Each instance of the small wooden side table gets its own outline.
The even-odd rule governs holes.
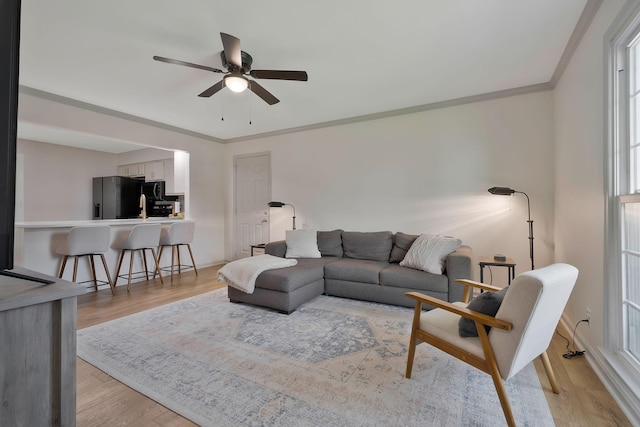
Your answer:
[[[483,275],[484,267],[487,266],[506,267],[508,270],[508,283],[510,286],[512,278],[515,278],[515,269],[516,263],[510,258],[508,258],[504,261],[498,261],[491,257],[483,256],[479,256],[480,276],[480,282],[483,282]]]
[[[265,249],[266,245],[265,243],[261,243],[259,244],[250,245],[251,249],[250,252],[252,257],[253,255],[254,257],[254,250],[257,249],[261,249],[263,254]]]

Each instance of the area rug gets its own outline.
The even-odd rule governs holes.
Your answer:
[[[80,330],[77,335],[78,356],[125,384],[198,424],[206,426],[498,426],[506,424],[491,377],[426,344],[417,345],[412,380],[404,377],[412,314],[411,309],[325,296],[315,298],[290,315],[248,305],[229,303],[225,288],[209,293]],[[518,426],[553,426],[553,420],[534,367],[530,364],[505,385]]]

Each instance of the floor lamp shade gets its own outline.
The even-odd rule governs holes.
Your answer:
[[[291,204],[275,201],[270,201],[268,204],[269,207],[278,208],[280,208],[284,206],[291,206],[293,210],[293,230],[297,229],[296,228],[296,220],[295,207]]]
[[[533,239],[534,241],[533,232],[533,222],[531,219],[530,206],[530,202],[529,197],[525,192],[519,191],[506,187],[493,187],[487,190],[494,195],[502,195],[509,196],[515,193],[523,194],[527,198],[528,212],[529,236],[530,257],[531,261],[531,269],[534,270],[534,252]]]

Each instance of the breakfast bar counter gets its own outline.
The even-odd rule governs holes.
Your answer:
[[[77,226],[100,225],[108,225],[111,229],[110,248],[114,242],[127,235],[136,224],[159,224],[166,226],[183,219],[163,217],[152,217],[145,220],[137,219],[87,220],[55,221],[16,222],[15,226],[14,253],[14,264],[18,266],[52,276],[57,276],[62,257],[56,253],[56,248],[65,240],[70,229]],[[80,260],[78,268],[78,283],[90,280],[91,275],[88,257]],[[109,269],[112,275],[116,268],[119,252],[114,249],[109,249],[105,256]],[[101,269],[97,269],[98,280],[106,281],[106,276]],[[70,280],[71,269],[65,272],[65,278]],[[87,283],[90,288],[93,283]]]

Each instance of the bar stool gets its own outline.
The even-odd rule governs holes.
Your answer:
[[[100,255],[112,294],[115,295],[115,284],[111,279],[104,255],[109,250],[110,232],[110,226],[78,226],[72,228],[69,232],[66,240],[56,248],[56,253],[64,256],[59,272],[58,278],[62,278],[67,261],[70,256],[74,256],[74,267],[72,281],[76,283],[78,263],[79,258],[85,256],[89,257],[93,281],[95,290],[98,291],[98,281],[96,275],[94,256]]]
[[[127,237],[113,244],[113,248],[120,250],[120,254],[114,281],[114,287],[117,282],[124,256],[126,251],[130,251],[130,258],[127,288],[129,292],[133,267],[134,251],[141,251],[142,257],[144,261],[144,272],[148,281],[149,279],[149,272],[147,262],[146,250],[150,249],[152,253],[155,264],[154,273],[154,278],[157,271],[159,274],[158,259],[156,256],[155,248],[159,245],[159,241],[161,232],[161,224],[140,224],[133,227],[131,231]],[[161,283],[163,283],[162,276],[160,276]]]
[[[163,228],[159,243],[160,245],[158,259],[160,262],[164,247],[171,246],[171,280],[173,280],[173,274],[176,266],[175,261],[175,255],[177,254],[178,265],[177,263],[178,273],[181,274],[182,267],[192,267],[194,270],[196,275],[198,274],[190,244],[193,240],[194,237],[195,221],[179,221],[174,223],[167,227]],[[190,256],[192,262],[191,266],[181,264],[179,246],[187,246]]]

